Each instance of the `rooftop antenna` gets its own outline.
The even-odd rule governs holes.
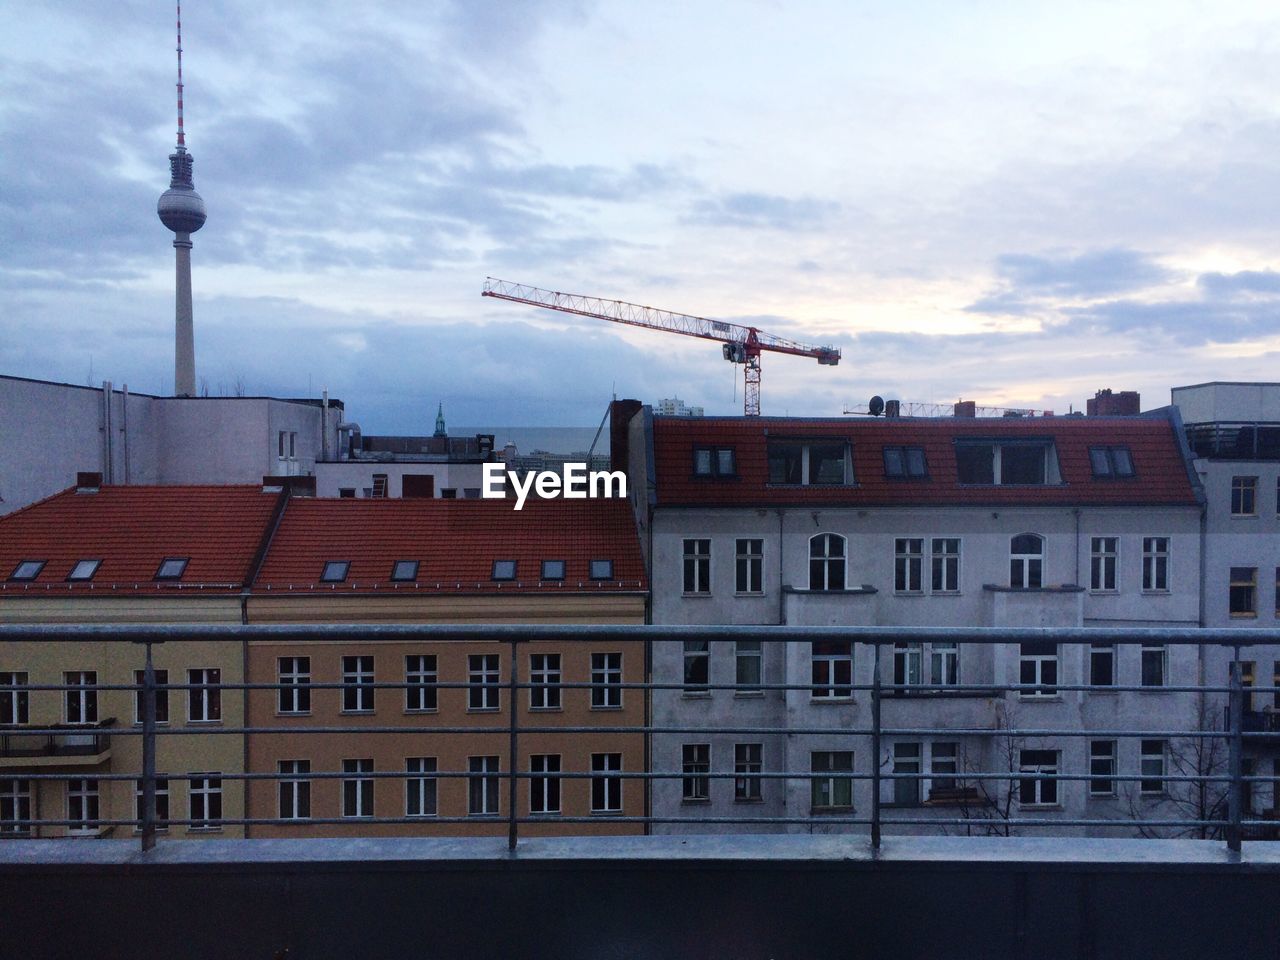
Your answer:
[[[206,219],[206,210],[203,200],[194,188],[192,169],[193,159],[186,149],[183,116],[184,85],[182,77],[181,0],[177,0],[177,140],[175,150],[170,156],[171,178],[170,188],[158,199],[157,212],[163,224],[175,234],[174,241],[176,268],[175,313],[175,364],[174,395],[188,398],[196,394],[193,317],[191,295],[190,254],[192,246],[191,235],[202,227]]]

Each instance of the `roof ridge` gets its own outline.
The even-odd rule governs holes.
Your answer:
[[[0,517],[0,523],[2,523],[62,496],[73,493],[77,488],[74,484],[70,486],[24,506]]]

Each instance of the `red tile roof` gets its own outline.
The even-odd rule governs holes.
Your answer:
[[[514,500],[456,499],[293,499],[289,503],[253,589],[255,593],[288,589],[384,590],[485,591],[644,590],[646,583],[637,532],[628,502],[620,499],[540,500],[531,497],[520,511],[514,510]],[[391,582],[392,567],[397,560],[419,560],[417,584]],[[320,581],[325,561],[350,561],[347,579],[336,586]],[[542,560],[566,560],[564,583],[539,583]],[[517,560],[517,581],[494,582],[492,578],[494,560]],[[612,560],[613,580],[593,582],[588,575],[590,560]]]
[[[0,596],[70,591],[80,593],[127,590],[170,591],[192,589],[236,591],[244,585],[280,498],[256,485],[214,486],[137,486],[103,486],[93,493],[77,493],[74,487],[0,518]],[[190,558],[180,581],[155,581],[155,575],[164,558]],[[97,558],[102,561],[91,581],[67,583],[66,578],[78,561]],[[46,561],[35,581],[13,581],[8,579],[22,560]]]
[[[687,418],[655,416],[653,431],[657,505],[755,506],[835,504],[859,505],[1194,505],[1197,501],[1173,421],[1162,417],[910,418],[799,419],[795,418]],[[1063,484],[1027,486],[959,484],[954,442],[958,439],[1051,439],[1056,449]],[[768,485],[767,442],[769,438],[846,439],[851,445],[855,484],[848,487]],[[927,462],[928,480],[886,479],[882,449],[886,445],[923,446]],[[1130,449],[1136,476],[1128,479],[1094,479],[1088,449],[1096,445],[1124,445]],[[693,476],[693,449],[698,446],[734,447],[738,476],[727,480]]]

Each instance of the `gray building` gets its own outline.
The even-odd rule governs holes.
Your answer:
[[[650,563],[653,623],[950,626],[1195,626],[1200,622],[1201,496],[1173,409],[1141,417],[903,418],[822,420],[668,418],[645,409],[632,416],[626,432],[633,496]],[[1196,647],[1083,648],[1030,645],[983,648],[903,643],[884,657],[881,680],[905,687],[884,703],[885,726],[990,730],[990,734],[889,739],[875,758],[868,737],[848,732],[870,726],[870,697],[849,687],[873,681],[871,648],[790,644],[760,649],[758,643],[727,642],[655,647],[652,679],[684,689],[654,692],[654,724],[709,732],[654,735],[653,768],[684,774],[652,784],[654,816],[744,816],[851,819],[870,810],[870,770],[937,774],[922,783],[884,780],[880,800],[904,817],[1038,815],[1053,819],[1115,819],[1118,827],[1089,831],[1134,834],[1130,821],[1177,805],[1162,785],[1045,780],[1003,783],[964,776],[966,772],[1005,770],[1043,773],[1171,771],[1181,745],[1160,740],[1029,739],[1001,734],[1007,728],[1076,729],[1192,727],[1195,697],[1159,689],[1197,681],[1202,668]],[[1152,693],[1056,691],[1055,683],[1150,686]],[[1042,690],[1003,694],[946,687],[1019,682],[1044,685]],[[714,732],[725,727],[807,731],[748,737]],[[791,778],[751,780],[759,772],[795,773]],[[674,823],[671,831],[721,829]],[[792,686],[752,691],[751,684]],[[785,829],[823,830],[809,823]]]

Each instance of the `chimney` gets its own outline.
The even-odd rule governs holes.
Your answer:
[[[1097,391],[1095,397],[1086,401],[1086,412],[1088,416],[1132,416],[1140,413],[1140,394],[1135,391],[1123,391],[1117,394],[1108,388]]]
[[[76,493],[93,494],[99,492],[103,481],[103,474],[100,472],[78,472],[76,476]]]
[[[885,401],[884,417],[889,418],[895,418],[900,417],[900,400],[894,399],[890,399]]]
[[[629,460],[629,426],[632,419],[644,407],[640,401],[631,399],[612,400],[610,407],[610,470],[627,472]]]
[[[958,401],[954,404],[953,411],[953,415],[958,418],[976,418],[976,401],[969,401]]]

